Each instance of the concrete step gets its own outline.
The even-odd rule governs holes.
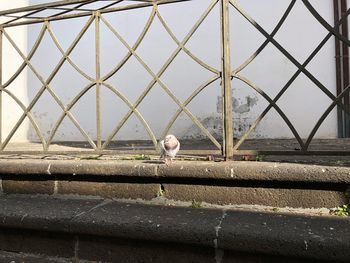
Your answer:
[[[77,160],[3,159],[0,162],[0,191],[9,194],[43,194],[54,195],[61,194],[91,196],[96,196],[106,198],[124,198],[150,200],[159,195],[163,195],[168,199],[184,201],[197,200],[219,205],[236,204],[264,205],[278,207],[331,208],[349,203],[350,167],[344,167],[272,162],[219,162],[177,161],[170,167],[156,161]]]
[[[2,195],[0,199],[0,262],[4,257],[7,261],[17,257],[25,262],[33,262],[29,260],[38,257],[49,260],[40,262],[82,262],[86,261],[117,262],[255,262],[348,262],[350,255],[350,218],[330,216],[317,216],[232,210],[226,209],[209,209],[150,205],[122,202],[106,199],[81,197],[75,198],[64,196],[22,195]]]

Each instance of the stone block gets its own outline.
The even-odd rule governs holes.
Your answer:
[[[159,184],[144,184],[130,183],[98,182],[69,181],[59,181],[57,185],[57,194],[72,194],[81,195],[98,196],[106,198],[127,199],[134,199],[141,198],[139,199],[149,200],[157,196],[157,192],[161,189]]]
[[[192,201],[190,200],[202,201],[214,204],[226,205],[233,204],[244,205],[242,204],[255,205],[262,205],[278,207],[289,207],[320,208],[324,207],[331,208],[344,204],[348,201],[344,192],[321,190],[299,189],[279,189],[273,188],[239,187],[213,186],[193,185],[164,184],[166,198],[182,201]]]
[[[11,180],[3,179],[2,182],[2,188],[4,193],[9,194],[53,194],[54,192],[54,181],[50,180],[41,181],[17,180]]]

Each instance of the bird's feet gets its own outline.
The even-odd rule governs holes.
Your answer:
[[[165,158],[164,161],[166,166],[168,166],[172,164],[173,162],[171,158]]]

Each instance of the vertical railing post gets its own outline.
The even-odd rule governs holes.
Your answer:
[[[98,12],[95,12],[95,45],[96,61],[95,59],[96,65],[96,122],[97,128],[96,126],[97,140],[97,147],[100,151],[102,145],[101,140],[101,115],[100,94],[101,81],[100,70],[100,12],[96,11]]]
[[[0,147],[2,144],[2,132],[3,128],[2,117],[3,112],[2,97],[2,89],[3,85],[2,80],[3,68],[3,28],[0,28],[0,85],[1,89],[0,90]],[[2,148],[1,146],[0,148]]]
[[[229,20],[229,0],[221,0],[221,14],[220,18],[221,26],[221,35],[222,57],[222,63],[221,82],[223,94],[222,93],[223,99],[223,145],[222,152],[226,160],[233,158],[233,130],[232,107],[232,102],[231,79],[231,64],[230,57],[231,59],[230,48]]]

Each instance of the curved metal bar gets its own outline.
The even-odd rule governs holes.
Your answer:
[[[220,71],[210,66],[196,56],[183,45],[181,43],[176,37],[163,18],[160,14],[158,8],[156,14],[163,26],[171,37],[181,49],[195,61],[199,64],[204,68],[216,74],[219,74],[220,72]]]
[[[155,147],[157,147],[158,142],[152,130],[146,121],[138,110],[134,108],[133,107],[132,103],[120,92],[111,85],[107,83],[103,82],[102,84],[114,93],[127,104],[131,111],[132,110],[143,125],[147,131]],[[102,145],[102,149],[104,149],[109,145],[105,143]],[[122,126],[119,126],[121,127],[117,130],[119,131]],[[110,139],[109,142],[111,141]]]
[[[31,113],[32,112],[27,111],[27,110],[24,104],[11,92],[7,89],[3,88],[0,88],[0,91],[7,93],[21,108],[25,114],[29,119],[35,130],[42,144],[44,150],[46,147],[46,142],[44,137],[43,137],[39,127]],[[7,140],[7,138],[6,139],[1,145],[0,149],[2,150],[6,147],[11,138],[14,134],[17,130],[19,128],[11,130],[7,137],[10,138],[10,139]]]
[[[52,91],[48,86],[63,64],[65,60],[64,56],[56,66],[45,82],[42,77],[38,74],[33,66],[27,61],[25,57],[18,47],[10,37],[8,35],[8,39],[20,55],[26,62],[27,64],[31,69],[37,76],[39,80],[43,83],[43,85],[31,102],[27,108],[27,111],[30,111],[39,99],[45,90],[48,89],[49,92]],[[68,49],[66,53],[69,55],[77,44],[78,42],[91,24],[95,17],[91,17],[75,39]],[[17,130],[18,126],[19,127],[26,116],[26,114],[23,114],[14,127],[13,130]],[[10,140],[13,135],[13,132],[11,136],[7,138],[7,142]]]
[[[41,76],[31,64],[28,60],[27,63],[28,66],[33,72],[41,82],[43,86],[51,95],[61,108],[64,112],[65,110],[65,108],[63,103],[58,97],[54,91],[53,91],[49,85],[49,83],[44,81],[43,77]],[[77,127],[81,132],[82,130],[83,135],[88,137],[89,138],[87,134],[83,130],[77,121],[74,117],[70,112],[68,112],[66,113],[73,122]],[[47,151],[50,144],[48,142],[44,148],[44,152],[46,149]],[[20,50],[17,50],[17,51],[24,59],[24,54],[21,53]],[[58,71],[57,69],[56,74]],[[92,140],[87,140],[90,141]]]
[[[153,81],[158,82],[159,84],[164,90],[174,101],[191,119],[208,137],[219,149],[221,149],[221,145],[220,144],[210,133],[198,120],[189,110],[182,105],[182,104],[167,87],[159,78],[159,76],[154,73],[147,65],[127,43],[113,27],[109,26],[109,24],[107,21],[103,21],[123,44],[134,56],[148,72],[153,78]],[[129,117],[131,115],[130,110],[127,115],[126,121]],[[204,19],[197,23],[198,27]],[[178,51],[176,54],[182,49],[178,47],[177,50]],[[112,139],[115,135],[115,133],[112,133]],[[110,140],[110,136],[107,141],[108,141],[108,144]],[[174,56],[173,60],[176,57]],[[170,64],[169,62],[168,65]],[[152,86],[153,87],[154,83]]]
[[[230,74],[234,74],[233,75],[238,73],[241,71],[255,59],[262,51],[267,45],[270,42],[267,38],[262,45],[244,62],[236,69]],[[289,5],[283,15],[274,29],[271,33],[270,36],[273,37],[278,31],[290,13],[293,7],[296,2],[296,0],[293,0]]]
[[[252,18],[244,11],[237,4],[231,0],[230,0],[230,4],[235,7],[237,11],[241,13],[253,26],[257,29],[283,54],[298,68],[297,74],[300,74],[300,72],[303,72],[312,82],[332,100],[336,100],[336,97],[316,78],[305,68],[304,64],[305,64],[309,63],[311,59],[307,59],[302,65],[286,50],[273,38]],[[350,11],[350,8],[339,22],[341,22],[336,25],[338,26],[345,18],[345,17],[349,15]],[[343,109],[346,111],[348,111],[344,105],[342,103],[338,101],[338,105]],[[322,42],[324,46],[324,42],[327,37],[328,39],[328,35],[330,35],[329,37],[333,34],[329,33],[326,37]],[[319,51],[320,44],[317,48],[319,50],[313,52],[313,55],[315,55],[314,53]],[[289,85],[291,84],[290,82]]]
[[[332,33],[328,33],[326,36],[319,44],[305,61],[302,65],[303,68],[305,68],[321,49],[329,39],[332,35]],[[294,74],[284,86],[276,96],[273,101],[276,103],[294,81],[299,75],[302,71],[300,67]],[[272,107],[271,103],[262,113],[257,119],[252,126],[244,135],[246,139],[253,130],[252,127],[253,127],[257,125],[257,124],[267,113]],[[341,18],[338,23],[334,26],[334,28],[338,27],[347,17],[349,15],[350,11],[348,10]],[[345,110],[345,106],[342,104],[338,103],[338,107],[339,106]]]
[[[349,47],[350,45],[350,41],[344,37],[340,34],[330,25],[328,23],[314,8],[307,0],[301,0],[309,11],[321,25],[334,35],[334,36],[340,40],[344,43],[346,43]]]
[[[329,39],[332,35],[332,33],[328,33],[327,35],[320,43],[316,48],[305,61],[302,65],[302,68],[305,68],[321,49]],[[273,101],[277,103],[278,100],[284,93],[299,75],[302,71],[302,70],[303,69],[299,68],[298,69],[277,95],[276,96]],[[271,103],[262,113],[244,135],[244,139],[243,136],[239,143],[240,143],[241,145],[245,138],[247,138],[252,131],[253,131],[253,127],[255,127],[267,113],[272,107]],[[348,10],[334,27],[335,28],[342,24],[343,22],[349,14],[349,10]],[[344,109],[345,108],[343,104],[339,104],[337,105]]]
[[[302,72],[322,91],[332,100],[334,101],[336,98],[328,89],[305,68],[306,66],[312,59],[327,41],[332,35],[330,32],[321,42],[314,51],[305,61],[302,65],[287,51],[274,39],[270,35],[253,19],[236,4],[230,0],[231,5],[235,7],[237,11],[241,13],[252,25],[256,28],[278,49],[298,68],[298,70],[277,96],[281,96],[301,72]],[[339,26],[342,22],[350,13],[350,8],[342,17],[340,21],[335,26],[335,27]],[[340,102],[338,102],[338,106],[342,108],[343,110],[348,111],[344,105]]]
[[[220,75],[217,75],[215,76],[198,87],[186,100],[183,104],[184,107],[186,107],[199,93],[212,83],[221,77]],[[182,108],[179,108],[173,116],[166,127],[161,137],[162,138],[164,138],[168,133],[170,129],[175,122],[179,116],[183,111]]]
[[[318,121],[310,133],[309,137],[308,137],[306,142],[303,148],[301,149],[306,152],[314,136],[321,125],[326,118],[333,109],[337,104],[337,101],[340,101],[344,96],[349,94],[350,86],[349,84],[337,97],[336,100],[331,103],[331,104],[323,114]]]
[[[96,145],[89,135],[83,130],[81,126],[71,113],[69,111],[84,94],[92,88],[95,84],[96,83],[89,83],[83,90],[79,92],[76,96],[66,107],[56,122],[56,124],[54,125],[52,130],[48,139],[48,145],[50,145],[59,127],[64,119],[66,115],[68,115],[75,125],[77,127],[84,137],[95,150],[98,149]]]
[[[19,75],[23,70],[27,64],[28,61],[32,58],[40,44],[44,35],[46,31],[46,27],[47,26],[43,25],[39,34],[31,50],[28,55],[25,59],[23,59],[24,61],[18,69],[9,79],[3,86],[5,88],[11,84]],[[7,39],[9,40],[9,36],[10,37],[5,30],[4,28],[2,31]]]
[[[180,46],[176,49],[163,65],[156,76],[143,61],[137,55],[134,50],[132,50],[122,37],[118,34],[114,28],[108,25],[108,21],[102,19],[102,20],[118,38],[133,54],[151,75],[154,76],[152,81],[149,84],[144,91],[137,100],[133,106],[135,109],[138,106],[152,88],[159,81],[159,78],[165,71],[181,50]],[[213,0],[209,6],[188,33],[180,44],[185,45],[214,7],[217,4],[218,0]],[[212,140],[217,147],[221,149],[220,143],[215,139],[204,127],[199,129],[206,131],[207,136]],[[191,118],[199,127],[202,126],[200,122],[190,113],[185,109]],[[131,115],[133,111],[129,111],[125,116],[121,125],[123,125]],[[114,137],[117,131],[118,127],[116,127],[111,135],[106,141],[108,144],[110,139]],[[170,91],[165,87],[165,91],[169,94]],[[181,103],[177,102],[180,107]],[[164,89],[164,86],[161,87]]]
[[[17,22],[5,25],[5,24],[0,25],[0,26],[7,27],[12,27],[16,26],[33,24],[37,23],[41,23],[45,21],[53,21],[69,19],[87,16],[92,16],[95,11],[96,10],[91,10],[87,11],[82,11],[78,13],[62,15],[55,17],[37,18],[29,21],[25,21]],[[98,11],[102,14],[103,13],[108,13],[124,11],[133,9],[144,8],[152,6],[155,2],[159,5],[168,4],[187,1],[193,1],[191,0],[160,0],[152,1],[146,0],[140,0],[144,2],[140,3],[132,4],[126,6],[122,6],[103,9]],[[4,15],[5,13],[1,11],[0,10],[0,15]]]
[[[62,55],[70,64],[76,71],[84,77],[91,82],[95,81],[93,80],[95,79],[91,77],[80,68],[71,60],[69,56],[67,56],[59,42],[58,39],[54,33],[49,22],[46,22],[47,28],[49,33],[57,48],[58,48]]]
[[[296,130],[293,125],[289,120],[288,118],[275,102],[262,90],[250,81],[244,77],[237,74],[233,76],[233,77],[242,81],[252,88],[266,99],[275,109],[279,114],[281,117],[285,122],[297,140],[302,148],[304,144],[300,136]],[[250,133],[249,131],[249,133],[245,133],[239,141],[234,147],[234,150],[237,150],[240,146],[246,139]],[[249,130],[254,130],[259,123],[260,123],[261,119],[257,118],[259,119],[253,123]]]
[[[155,5],[153,5],[152,11],[141,33],[135,43],[132,47],[133,50],[136,50],[139,46],[144,38],[155,18],[156,10]],[[103,77],[102,76],[102,81],[106,81],[107,80],[115,74],[129,59],[132,55],[132,54],[129,50],[128,52],[124,57],[118,64],[118,65]],[[109,24],[106,19],[102,16],[101,15],[101,19],[109,29],[113,28],[111,25],[107,26],[106,22]]]

